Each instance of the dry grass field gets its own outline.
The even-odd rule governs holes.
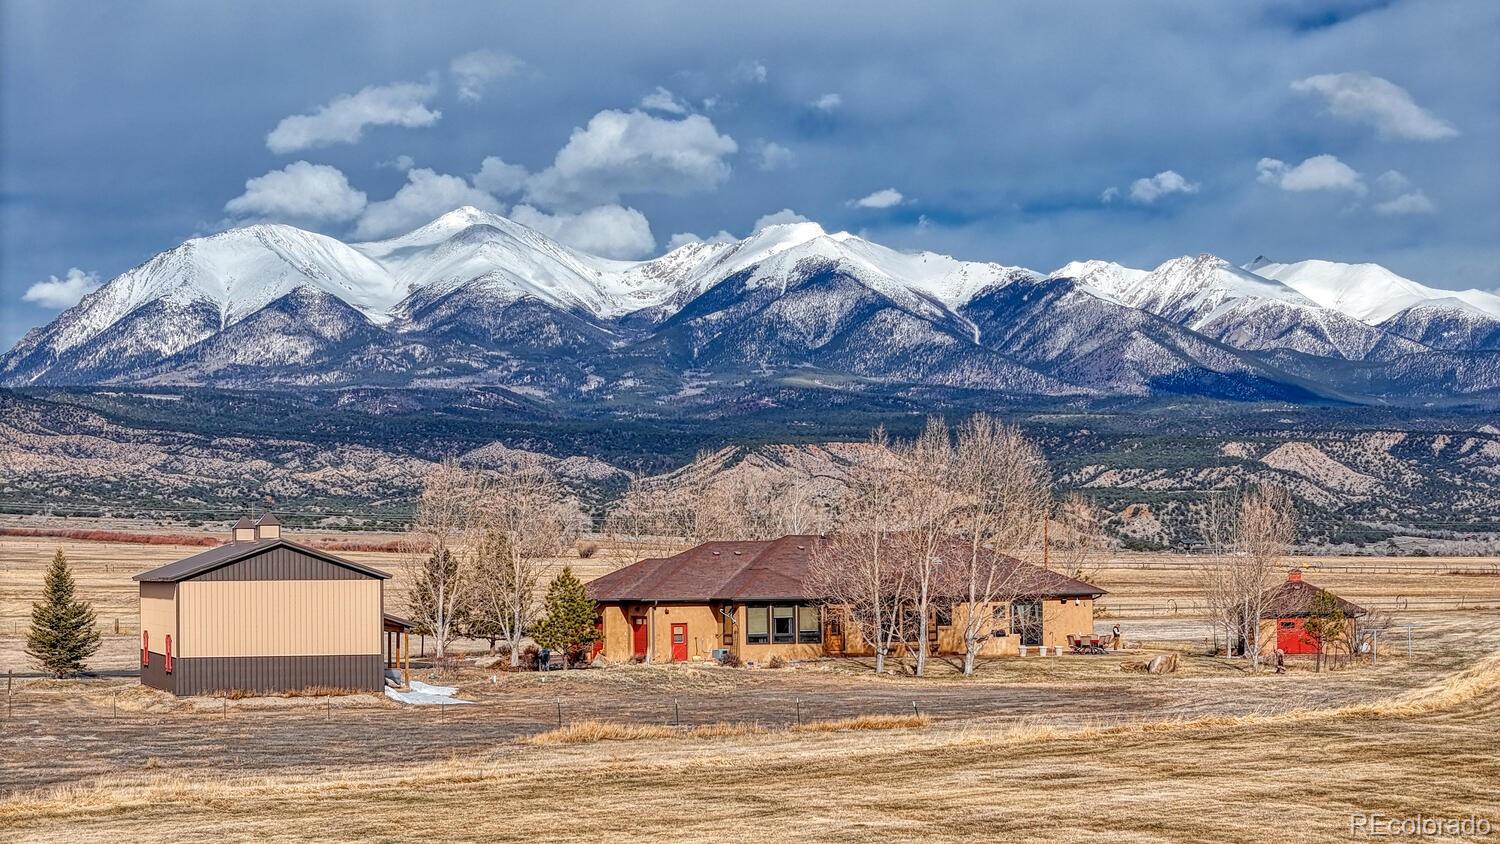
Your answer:
[[[0,841],[75,841],[97,836],[138,841],[255,840],[590,840],[627,835],[665,840],[745,840],[785,831],[816,840],[952,840],[1016,836],[1038,841],[1321,841],[1346,839],[1351,812],[1500,819],[1500,756],[1492,749],[1500,720],[1500,577],[1461,571],[1496,562],[1423,558],[1302,561],[1310,579],[1358,601],[1407,601],[1396,620],[1414,627],[1414,659],[1405,659],[1405,639],[1376,665],[1317,674],[1301,664],[1285,675],[1249,675],[1241,664],[1201,654],[1201,625],[1188,611],[1161,611],[1163,601],[1194,599],[1180,559],[1130,554],[1097,575],[1138,654],[990,661],[971,679],[940,660],[932,677],[874,676],[861,661],[822,661],[780,670],[739,670],[705,666],[638,666],[548,674],[514,674],[469,668],[451,680],[470,707],[404,707],[374,696],[179,700],[142,688],[129,676],[77,681],[19,680],[0,730]],[[23,622],[47,558],[60,546],[73,558],[82,595],[95,602],[108,631],[114,616],[129,626],[135,615],[133,573],[193,552],[194,548],[0,537],[0,666],[22,667],[11,621]],[[1120,671],[1125,659],[1169,648],[1184,656],[1178,674],[1155,676]],[[129,668],[134,658],[134,632],[108,637],[100,665]],[[590,578],[619,564],[607,552],[568,562]],[[396,554],[339,552],[399,574]]]

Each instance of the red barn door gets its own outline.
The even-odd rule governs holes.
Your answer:
[[[1308,633],[1304,628],[1302,618],[1278,618],[1277,627],[1277,647],[1288,655],[1308,655],[1317,654],[1319,650],[1319,644],[1316,638]]]
[[[639,658],[643,658],[647,655],[648,633],[645,617],[638,616],[632,618],[632,655]]]
[[[688,657],[687,632],[687,623],[673,623],[671,627],[671,657],[673,661],[686,661]]]

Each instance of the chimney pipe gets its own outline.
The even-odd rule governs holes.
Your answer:
[[[1302,573],[1300,569],[1293,569],[1288,572],[1287,579],[1288,582],[1302,582]]]

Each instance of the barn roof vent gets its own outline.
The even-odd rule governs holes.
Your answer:
[[[274,539],[279,539],[281,535],[281,524],[270,512],[261,516],[255,524],[256,538],[261,540]]]
[[[257,530],[255,526],[248,517],[241,517],[235,524],[232,529],[232,537],[234,542],[251,541],[255,541],[257,537]]]

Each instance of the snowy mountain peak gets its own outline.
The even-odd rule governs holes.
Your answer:
[[[1411,307],[1423,306],[1462,310],[1500,320],[1500,296],[1480,290],[1453,291],[1433,288],[1401,276],[1379,265],[1371,263],[1343,263],[1321,260],[1307,260],[1291,263],[1280,263],[1258,258],[1251,266],[1258,275],[1277,280],[1295,289],[1322,307],[1337,311],[1369,324],[1378,324]]]

